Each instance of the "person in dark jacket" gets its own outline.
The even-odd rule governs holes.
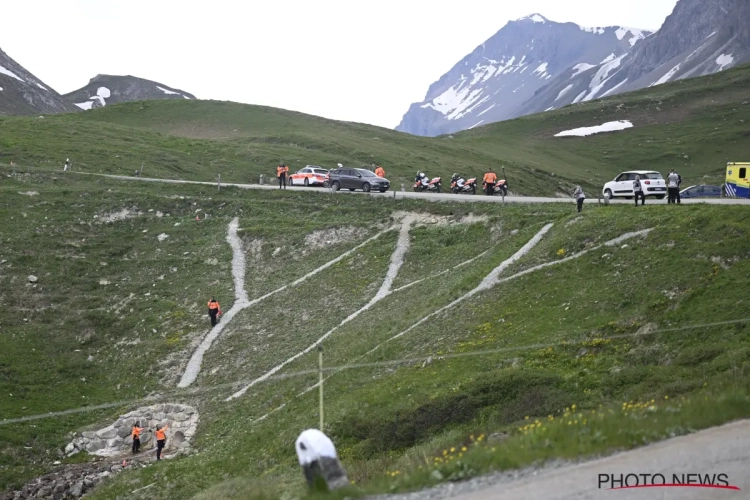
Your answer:
[[[641,183],[639,175],[635,175],[637,176],[633,182],[633,186],[635,201],[635,205],[638,206],[638,202],[639,196],[642,200],[641,205],[645,205],[645,197]]]

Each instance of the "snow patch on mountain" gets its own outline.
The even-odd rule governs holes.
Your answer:
[[[24,80],[11,71],[0,65],[0,73],[13,78],[22,82],[26,82]]]
[[[638,41],[647,38],[643,30],[632,28],[620,27],[615,33],[618,39],[618,40],[622,40],[629,32],[632,36],[629,39],[630,46],[633,47]]]
[[[532,15],[524,17],[517,19],[517,21],[531,20],[531,21],[535,23],[539,23],[544,24],[548,20],[539,14],[532,14]]]
[[[667,82],[680,70],[681,64],[678,64],[670,70],[664,75],[655,82],[648,87],[658,86]]]
[[[718,71],[722,71],[727,67],[731,65],[734,61],[733,55],[729,54],[730,55],[721,54],[716,60],[716,64],[721,67],[719,67]]]
[[[601,27],[589,27],[579,26],[579,28],[583,31],[601,35],[605,33],[605,28]]]
[[[554,100],[556,101],[562,98],[563,97],[573,88],[574,84],[571,84],[569,85],[560,91],[556,99]]]
[[[598,126],[585,127],[564,131],[554,135],[557,137],[566,137],[570,136],[583,137],[600,133],[624,130],[633,127],[633,124],[627,120],[621,120],[619,121],[608,122]]]
[[[78,103],[74,103],[75,105],[84,110],[88,110],[92,109],[93,103],[93,101],[85,101],[87,102]]]
[[[591,90],[589,94],[582,100],[585,102],[594,99],[599,92],[610,79],[609,74],[620,66],[622,60],[628,54],[626,53],[605,64],[602,65],[593,78],[589,87]]]
[[[49,92],[49,89],[48,89],[39,83],[37,82],[35,82],[38,88],[39,87],[41,89],[46,91]]]
[[[543,78],[549,75],[547,72],[548,64],[549,63],[545,62],[541,64],[540,64],[532,74],[539,74],[541,78]]]
[[[586,63],[580,63],[573,66],[574,73],[570,76],[571,80],[573,78],[579,74],[588,70],[595,67],[595,65]],[[614,58],[614,54],[612,54],[613,59]]]
[[[622,86],[628,82],[628,78],[625,78],[625,79],[607,91],[601,95],[602,98],[607,96],[614,92]]]

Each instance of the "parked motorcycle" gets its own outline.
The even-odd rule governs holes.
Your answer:
[[[457,174],[453,174],[451,181],[451,190],[454,194],[465,193],[476,194],[477,188],[477,183],[476,178],[471,178],[465,181],[462,177]]]
[[[502,194],[503,196],[507,196],[508,192],[508,184],[505,179],[501,179],[493,184],[483,183],[483,190],[486,195]]]
[[[442,190],[441,177],[436,177],[431,180],[428,179],[424,173],[418,171],[415,180],[413,187],[414,192],[430,191],[440,193]]]

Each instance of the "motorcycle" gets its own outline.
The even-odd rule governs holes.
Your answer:
[[[506,197],[508,193],[508,182],[504,179],[499,179],[496,183],[492,184],[484,183],[483,188],[484,193],[491,196],[497,194],[501,194]]]
[[[414,192],[429,191],[440,193],[442,190],[441,179],[440,177],[436,177],[431,180],[428,179],[424,173],[418,171],[413,188]]]
[[[465,181],[462,177],[457,174],[453,174],[451,181],[451,191],[455,194],[463,193],[467,193],[476,194],[477,189],[477,185],[476,178],[471,178]]]

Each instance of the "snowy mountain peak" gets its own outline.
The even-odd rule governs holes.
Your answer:
[[[595,95],[601,90],[600,86],[618,66],[620,57],[627,53],[639,39],[635,33],[648,34],[640,29],[618,33],[618,27],[584,29],[573,23],[561,23],[550,21],[540,14],[531,14],[505,26],[458,63],[429,88],[424,101],[413,104],[396,130],[421,135],[439,135],[518,116],[520,108],[543,88],[560,75],[571,78],[571,68],[583,73],[606,62],[611,64],[600,74],[598,82],[580,99]],[[559,88],[555,95],[568,93]],[[637,38],[632,44],[630,38]]]
[[[515,21],[530,21],[534,23],[538,23],[545,24],[548,20],[543,16],[537,13],[535,13],[518,19]]]

